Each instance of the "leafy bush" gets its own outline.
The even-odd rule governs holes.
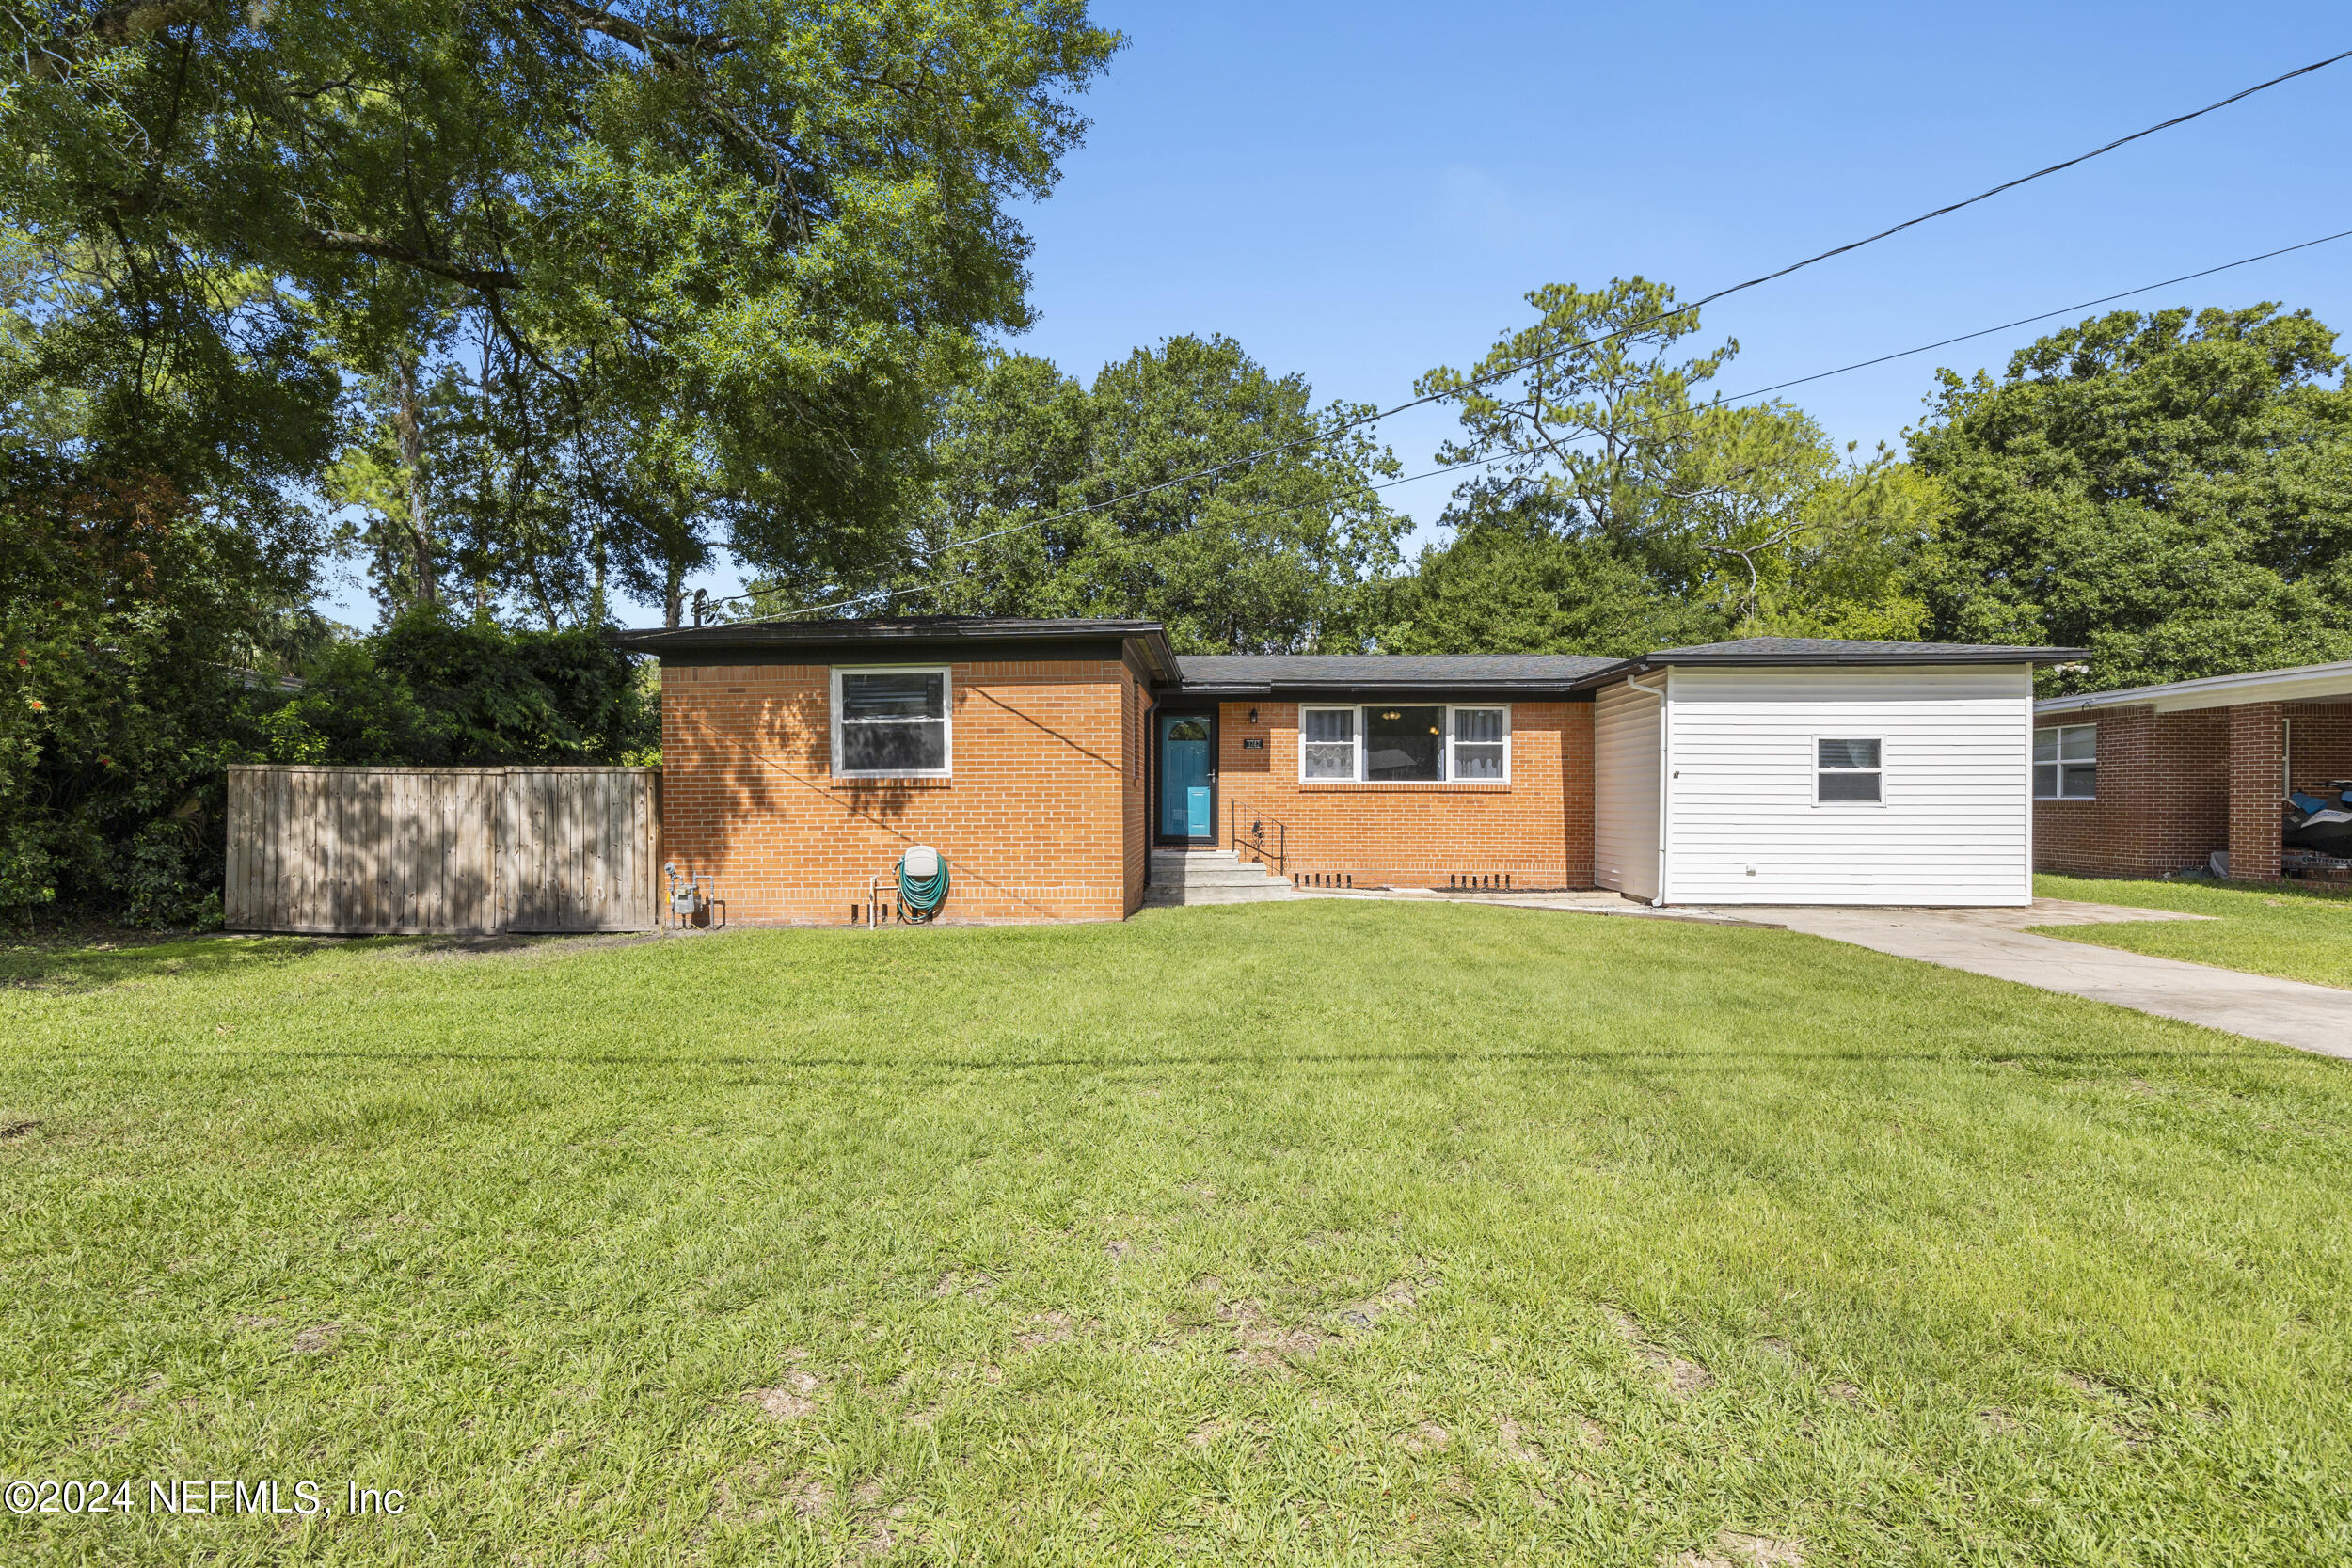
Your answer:
[[[42,911],[150,927],[216,927],[221,919],[227,766],[241,761],[418,766],[617,763],[644,755],[660,739],[651,699],[628,661],[590,630],[517,631],[420,608],[372,638],[337,641],[298,610],[302,583],[295,568],[266,558],[236,526],[196,507],[162,481],[109,482],[19,465],[0,490],[0,920],[24,921]]]
[[[273,626],[291,584],[234,525],[199,510],[161,479],[101,480],[17,459],[0,494],[0,912],[20,917],[58,905],[153,926],[218,923],[225,763],[251,752],[249,738],[257,698],[258,629]]]
[[[629,660],[590,629],[511,630],[486,621],[461,622],[437,606],[410,609],[376,636],[332,646],[302,669],[302,693],[266,720],[269,760],[355,765],[476,767],[516,764],[617,764],[658,741],[658,722]]]

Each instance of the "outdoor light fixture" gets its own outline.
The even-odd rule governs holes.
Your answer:
[[[1398,721],[1401,717],[1401,712],[1391,710],[1382,713],[1381,717],[1384,721]]]
[[[1259,721],[1258,709],[1254,705],[1248,710],[1248,721],[1251,725],[1256,725]]]

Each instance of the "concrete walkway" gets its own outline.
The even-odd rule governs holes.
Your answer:
[[[1743,909],[1740,912],[1796,930],[1902,957],[2095,1000],[2335,1057],[2352,1059],[2352,991],[2041,936],[2019,927],[2185,918],[2169,911],[2039,899],[2027,908],[1991,910],[1804,908]]]

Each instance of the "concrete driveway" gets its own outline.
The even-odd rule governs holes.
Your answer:
[[[2352,1059],[2352,991],[2071,942],[2027,932],[2020,927],[2193,918],[2176,912],[2040,899],[2027,908],[1955,910],[1832,908],[1741,908],[1747,917],[1890,954],[2096,1000],[2336,1057]]]

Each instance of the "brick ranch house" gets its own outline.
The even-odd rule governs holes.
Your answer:
[[[2146,877],[2207,866],[2216,852],[2226,852],[2232,877],[2274,879],[2281,875],[2281,800],[2289,794],[2352,778],[2352,660],[2048,699],[2037,704],[2035,816],[2038,869],[2079,874]]]
[[[2079,650],[1757,639],[1617,658],[1570,656],[1176,656],[1153,621],[980,618],[749,624],[612,634],[621,648],[659,657],[662,694],[662,858],[716,879],[735,921],[851,924],[907,847],[927,843],[947,858],[954,885],[942,919],[966,921],[1119,919],[1140,908],[1158,866],[1236,846],[1295,882],[1612,890],[1656,903],[2023,904],[2031,898],[2033,668],[2079,657]]]

